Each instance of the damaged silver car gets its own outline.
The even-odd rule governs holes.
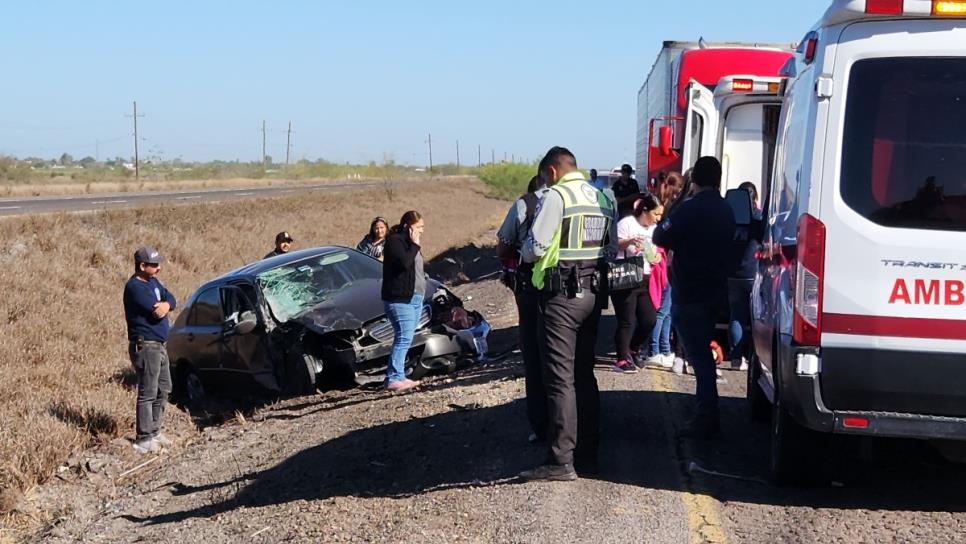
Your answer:
[[[204,284],[190,297],[171,329],[168,346],[176,394],[189,398],[200,397],[206,389],[240,390],[253,384],[270,391],[286,394],[309,393],[321,385],[384,372],[393,341],[393,328],[385,314],[381,297],[382,263],[350,248],[330,246],[298,251],[252,263]],[[407,374],[416,380],[432,370],[451,370],[461,362],[482,359],[487,351],[486,339],[490,327],[481,314],[463,309],[462,301],[440,283],[428,278],[423,310],[407,360]]]

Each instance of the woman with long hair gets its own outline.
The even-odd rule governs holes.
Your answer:
[[[425,225],[423,218],[417,211],[408,211],[402,217],[399,223],[392,228],[386,240],[383,253],[384,263],[383,270],[382,297],[386,314],[392,324],[394,332],[394,339],[386,374],[386,389],[395,392],[403,391],[416,386],[418,382],[406,378],[405,367],[408,352],[422,311],[426,282],[423,259],[420,246],[421,238]]]
[[[356,248],[359,251],[382,261],[385,242],[389,233],[389,226],[387,221],[381,217],[377,217],[371,222],[369,232],[359,243]]]
[[[657,248],[663,260],[653,267],[649,283],[649,292],[652,302],[657,309],[655,323],[648,343],[641,347],[641,351],[647,354],[646,364],[667,369],[673,368],[675,356],[670,342],[671,332],[671,319],[672,291],[669,280],[668,256],[662,248]],[[657,187],[657,197],[666,208],[678,198],[684,188],[684,178],[679,172],[669,172]]]
[[[626,258],[644,254],[644,281],[642,285],[629,289],[612,292],[612,298],[618,323],[615,333],[615,342],[617,349],[617,361],[614,366],[615,371],[627,373],[637,372],[637,366],[643,366],[643,362],[638,359],[639,347],[650,336],[656,320],[656,310],[649,294],[650,277],[652,265],[660,263],[661,258],[651,240],[655,228],[662,218],[663,207],[654,195],[647,194],[636,203],[631,215],[619,221],[617,226],[619,246],[618,258]]]

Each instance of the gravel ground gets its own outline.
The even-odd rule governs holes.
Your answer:
[[[690,407],[693,379],[655,370],[627,376],[610,372],[608,356],[602,356],[597,373],[602,392],[601,475],[568,483],[519,483],[514,475],[540,462],[544,452],[528,444],[520,357],[513,352],[505,358],[429,379],[415,392],[392,396],[366,387],[289,399],[204,430],[199,440],[178,446],[157,458],[132,459],[103,453],[77,460],[58,482],[32,493],[33,507],[56,514],[39,540],[51,542],[755,542],[949,542],[966,540],[963,488],[966,468],[944,461],[922,443],[841,441],[830,480],[813,489],[776,488],[764,482],[768,448],[768,427],[749,423],[743,406],[745,373],[725,372],[721,387],[725,438],[717,442],[683,441],[675,436]],[[504,352],[514,344],[515,310],[508,292],[492,278],[456,286],[469,307],[481,310],[493,324],[491,352]],[[486,274],[472,247],[452,253],[458,269],[468,262],[479,264],[477,273],[454,281],[465,282]],[[599,353],[608,353],[614,317],[605,315]],[[687,470],[694,463],[701,468],[747,479]],[[145,460],[150,464],[123,475]]]

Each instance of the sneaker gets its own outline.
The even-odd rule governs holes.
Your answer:
[[[154,441],[161,445],[165,447],[169,447],[173,445],[173,442],[169,439],[162,433],[158,433],[154,438]]]
[[[545,464],[530,470],[524,471],[519,474],[519,478],[525,481],[571,481],[575,480],[579,477],[571,464],[555,465],[557,464]]]
[[[629,374],[637,373],[638,371],[637,367],[632,363],[625,360],[618,360],[612,367],[614,371],[622,373]]]
[[[673,357],[669,360],[664,356],[660,354],[655,354],[648,358],[646,362],[647,366],[654,367],[664,369],[673,369]]]
[[[684,359],[680,357],[674,357],[672,365],[672,370],[674,374],[680,375],[684,375],[686,370],[686,363]]]
[[[637,352],[631,352],[631,361],[637,369],[644,369],[646,366],[646,362],[641,356],[639,351]]]
[[[734,371],[746,371],[748,368],[747,359],[743,357],[739,359],[732,359],[730,369]]]
[[[139,439],[133,442],[132,446],[135,451],[141,454],[154,453],[161,451],[161,445],[151,437]]]
[[[413,388],[419,385],[419,382],[414,381],[409,379],[404,379],[402,380],[394,381],[386,386],[385,389],[388,391],[396,393],[397,392],[402,392]]]

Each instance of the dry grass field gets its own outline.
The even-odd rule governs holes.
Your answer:
[[[24,491],[48,479],[73,452],[133,435],[134,390],[123,382],[129,368],[121,297],[123,285],[133,269],[131,253],[141,244],[155,244],[167,259],[159,278],[182,302],[204,281],[256,259],[271,249],[275,233],[286,229],[296,238],[296,248],[327,244],[355,245],[367,230],[371,218],[379,214],[395,220],[407,209],[421,210],[428,223],[423,245],[427,259],[453,246],[462,246],[500,223],[507,203],[488,197],[485,185],[474,179],[406,183],[397,187],[392,202],[384,189],[329,195],[297,196],[276,199],[1,219],[0,234],[5,244],[0,250],[0,422],[0,513],[14,506]],[[195,433],[189,417],[178,410],[169,410],[165,426],[173,436]]]

